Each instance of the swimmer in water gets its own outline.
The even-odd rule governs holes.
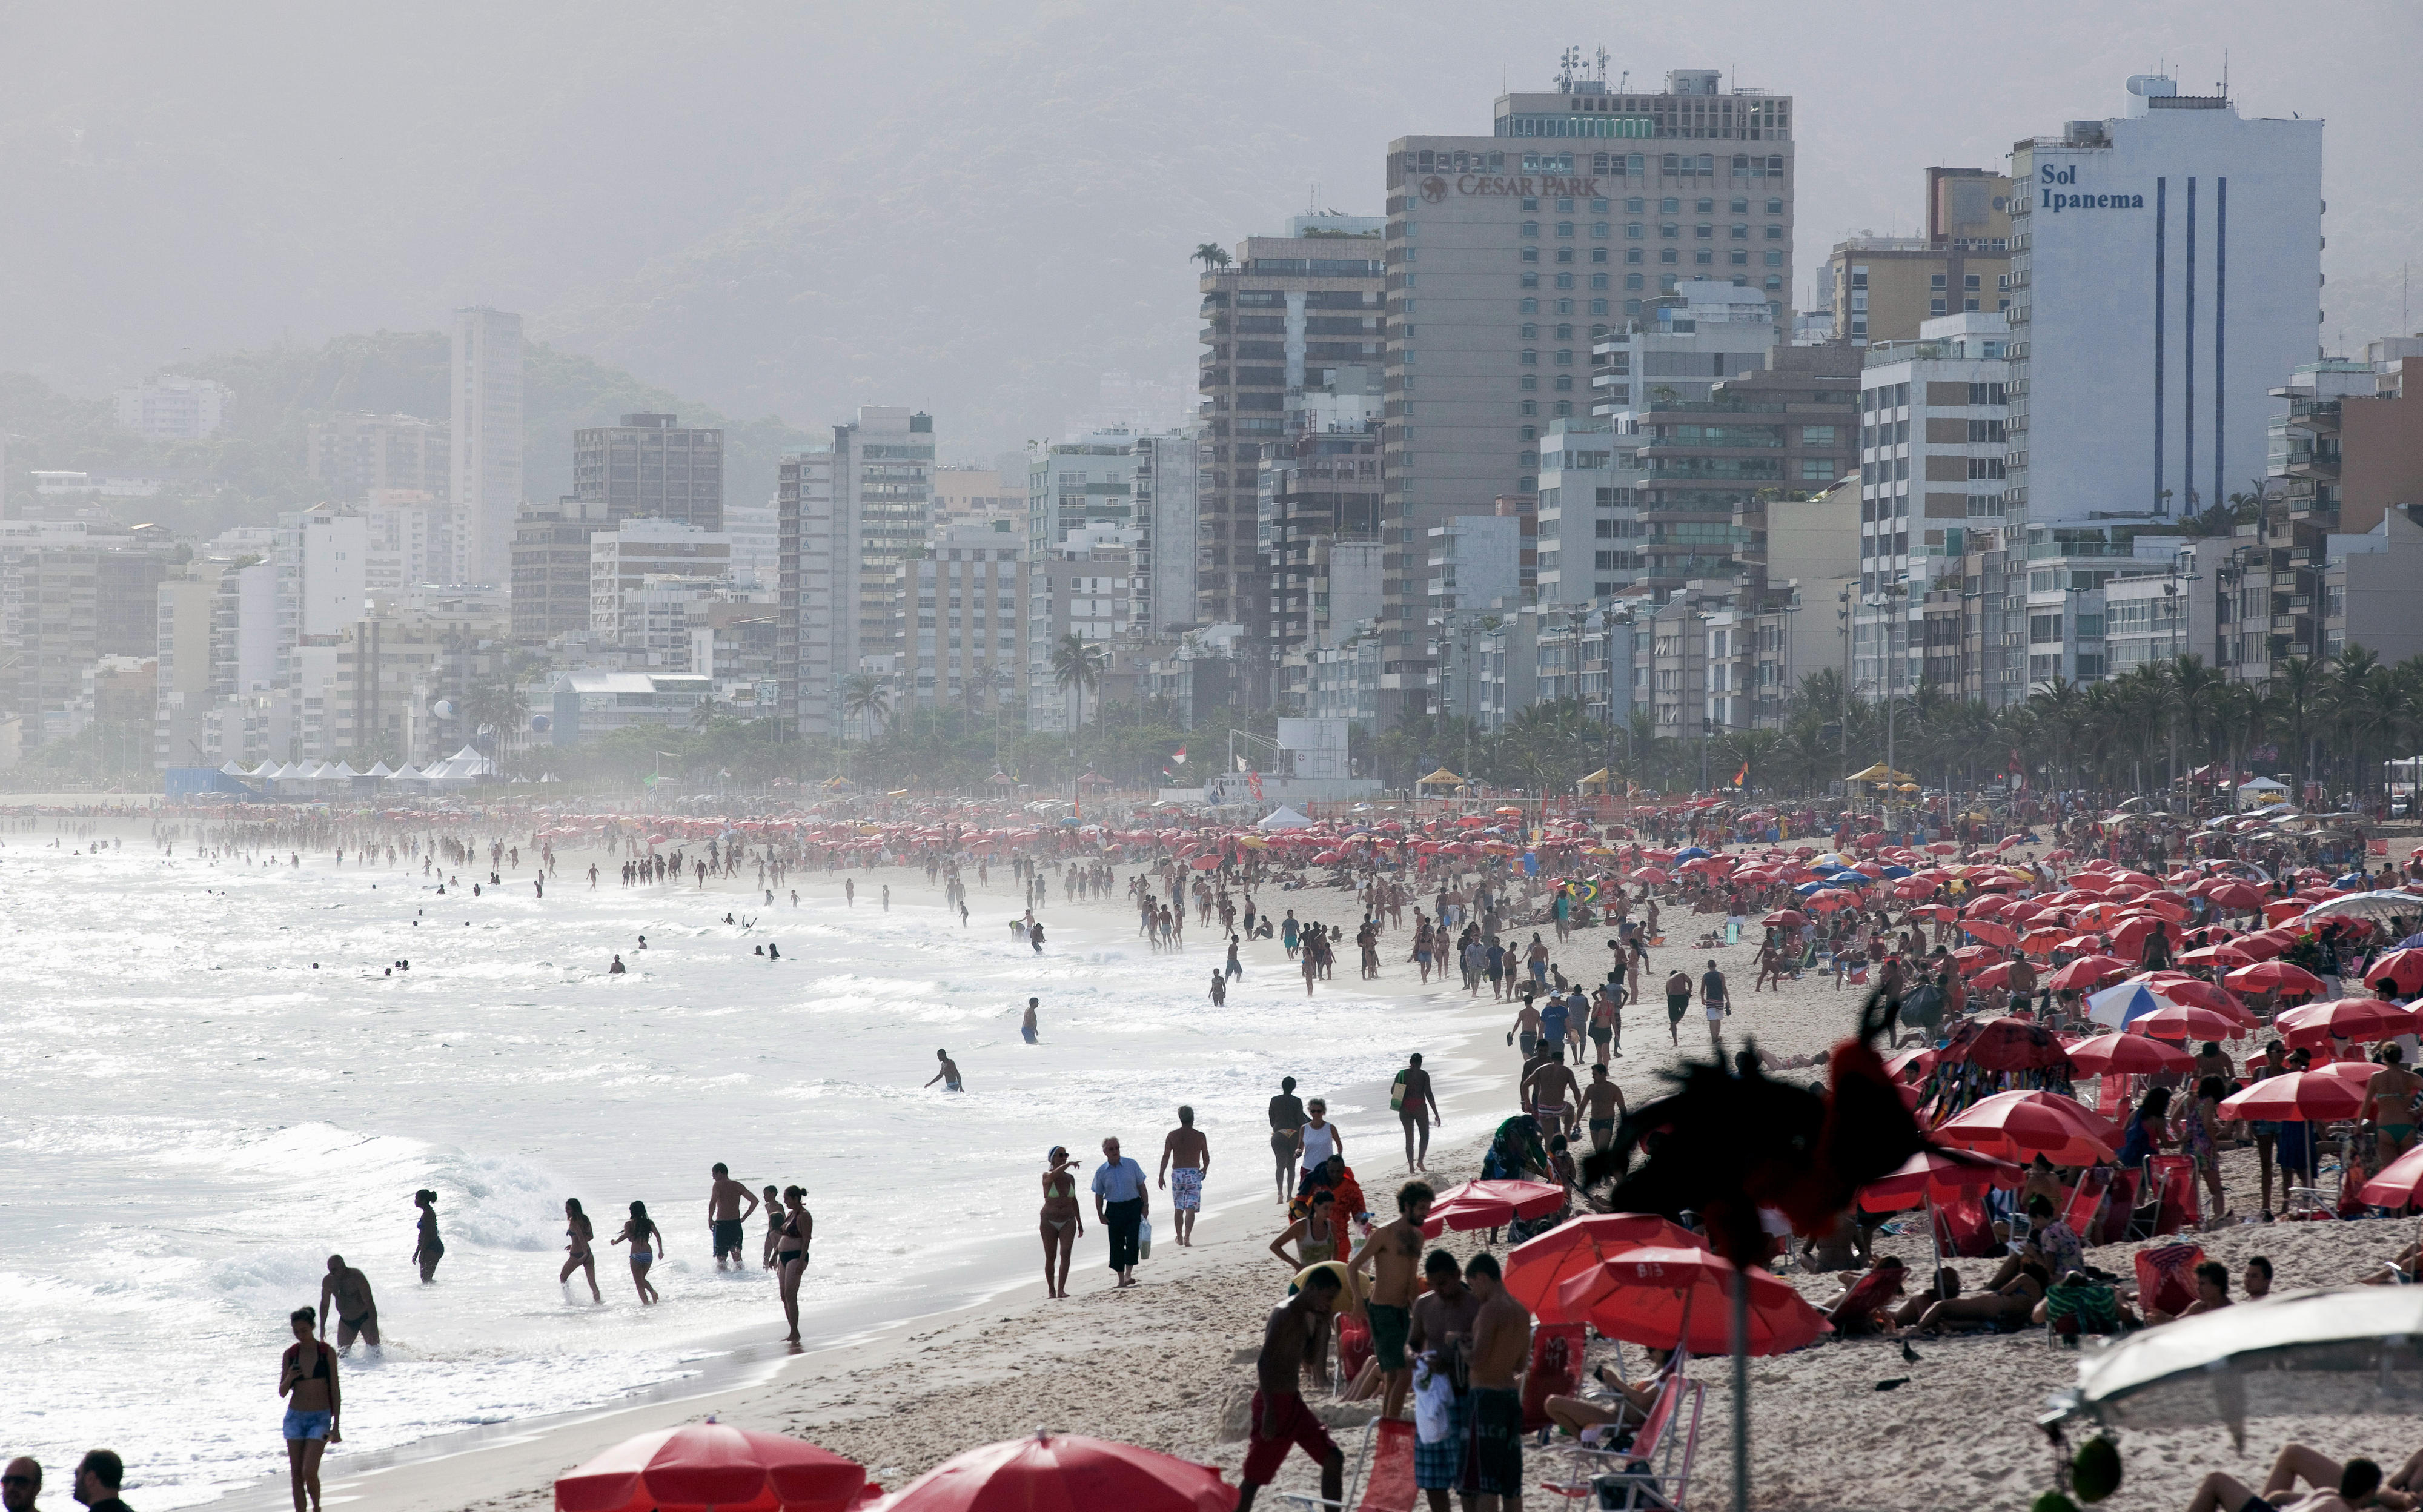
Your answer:
[[[944,1082],[946,1091],[958,1092],[963,1090],[960,1073],[945,1049],[938,1049],[937,1054],[940,1068],[933,1078],[923,1086],[931,1087],[937,1081]]]
[[[652,1305],[661,1298],[647,1279],[647,1273],[662,1248],[661,1232],[647,1214],[642,1202],[633,1201],[629,1205],[629,1218],[623,1232],[611,1242],[618,1246],[627,1241],[631,1246],[629,1260],[633,1280],[643,1305]]]

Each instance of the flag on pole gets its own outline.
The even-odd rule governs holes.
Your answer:
[[[1181,745],[1175,752],[1172,760],[1178,764],[1184,764],[1187,760],[1187,755],[1185,747]]]
[[[1732,785],[1737,788],[1744,786],[1749,769],[1749,763],[1745,760],[1737,772]]]

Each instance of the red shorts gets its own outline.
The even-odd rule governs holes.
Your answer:
[[[1291,1446],[1297,1446],[1319,1464],[1340,1453],[1323,1426],[1300,1395],[1289,1394],[1276,1405],[1277,1437],[1265,1439],[1264,1395],[1258,1390],[1252,1397],[1249,1447],[1240,1477],[1243,1485],[1268,1485],[1275,1476]]]

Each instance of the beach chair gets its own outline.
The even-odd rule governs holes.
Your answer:
[[[1670,1375],[1655,1404],[1625,1450],[1606,1451],[1576,1446],[1570,1449],[1563,1477],[1541,1482],[1542,1489],[1574,1502],[1592,1497],[1598,1507],[1625,1509],[1629,1512],[1680,1512],[1687,1497],[1704,1397],[1704,1385],[1677,1374]]]
[[[1415,1484],[1414,1454],[1415,1424],[1402,1419],[1376,1419],[1365,1426],[1355,1453],[1348,1459],[1339,1502],[1330,1502],[1315,1492],[1274,1492],[1275,1499],[1329,1512],[1413,1512],[1420,1497]]]
[[[1529,1364],[1525,1376],[1522,1395],[1524,1432],[1535,1432],[1549,1424],[1544,1406],[1550,1395],[1573,1395],[1580,1391],[1588,1325],[1582,1323],[1537,1324],[1533,1329]]]
[[[2139,1249],[2132,1258],[2139,1292],[2138,1307],[2141,1313],[2158,1311],[2177,1316],[2196,1299],[2194,1267],[2206,1259],[2202,1247],[2189,1242]]]
[[[2200,1229],[2201,1219],[2197,1177],[2193,1159],[2183,1154],[2157,1154],[2150,1159],[2160,1210],[2152,1232],[2156,1236]]]

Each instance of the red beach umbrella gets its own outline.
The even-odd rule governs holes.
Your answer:
[[[1530,1218],[1553,1212],[1566,1201],[1565,1187],[1559,1184],[1524,1180],[1476,1180],[1449,1188],[1433,1204],[1423,1229],[1425,1237],[1434,1237],[1448,1228],[1463,1231],[1503,1227],[1516,1218]]]
[[[1507,1251],[1502,1279],[1507,1292],[1544,1322],[1578,1321],[1565,1316],[1558,1305],[1557,1289],[1565,1280],[1593,1270],[1610,1255],[1646,1245],[1680,1249],[1705,1248],[1702,1236],[1661,1216],[1641,1214],[1592,1215],[1560,1225]]]
[[[2402,995],[2413,995],[2423,992],[2423,948],[2392,949],[2375,963],[2368,972],[2365,980],[2377,988],[2386,981],[2391,990]]]
[[[866,1472],[857,1462],[791,1438],[709,1422],[640,1435],[611,1448],[556,1480],[556,1512],[668,1512],[712,1507],[718,1512],[842,1512],[857,1504],[865,1489]]]
[[[2223,986],[2237,992],[2276,991],[2285,995],[2315,994],[2323,990],[2323,984],[2319,978],[2298,966],[2281,961],[2266,961],[2228,973],[2223,979]]]
[[[2023,1173],[2023,1167],[1972,1153],[1958,1158],[1940,1149],[1927,1149],[1914,1155],[1894,1172],[1858,1189],[1858,1206],[1868,1212],[1894,1212],[1924,1201],[1948,1202],[1966,1192],[1999,1184],[2017,1185]]]
[[[2244,1033],[2245,1025],[2215,1010],[2196,1005],[2175,1004],[2138,1016],[2127,1026],[2132,1033],[2166,1040],[2214,1040]]]
[[[1985,944],[1999,947],[2007,947],[2016,943],[2019,937],[2018,932],[2010,926],[1994,919],[1972,918],[1963,922],[1962,928],[1972,937]]]
[[[2120,1133],[2116,1126],[2071,1098],[2045,1091],[2019,1090],[1989,1095],[1936,1127],[1932,1134],[1939,1141],[2020,1162],[2041,1154],[2055,1166],[2082,1166],[2114,1159]]]
[[[2362,1106],[2367,1089],[2337,1076],[2308,1072],[2284,1074],[2256,1083],[2218,1105],[2221,1116],[2228,1121],[2324,1122],[2355,1118]]]
[[[1765,915],[1761,922],[1763,926],[1770,928],[1798,928],[1807,922],[1806,915],[1799,911],[1789,909],[1781,909]]]
[[[2371,1206],[2404,1207],[2423,1201],[2423,1144],[2399,1155],[2363,1186],[2358,1194],[2359,1201]]]
[[[2083,991],[2093,988],[2111,977],[2128,970],[2127,963],[2107,955],[2087,955],[2070,963],[2046,979],[2046,985],[2053,991]]]
[[[2334,1037],[2353,1041],[2384,1039],[2413,1031],[2416,1027],[2414,1017],[2393,1003],[2370,998],[2341,998],[2286,1011],[2275,1017],[2274,1026],[2290,1045],[2316,1049]]]
[[[1750,1329],[1746,1352],[1756,1357],[1778,1354],[1803,1346],[1831,1329],[1829,1324],[1787,1282],[1755,1266],[1744,1274],[1720,1256],[1700,1249],[1646,1246],[1623,1251],[1603,1261],[1596,1270],[1569,1278],[1559,1288],[1559,1304],[1568,1317],[1582,1317],[1606,1336],[1658,1348],[1685,1347],[1697,1354],[1719,1354],[1732,1348],[1733,1297],[1738,1286],[1749,1286]]]
[[[1229,1512],[1237,1502],[1237,1488],[1225,1484],[1218,1470],[1126,1443],[1074,1435],[1053,1436],[1039,1432],[1035,1437],[991,1444],[965,1452],[919,1477],[883,1505],[887,1512],[1087,1512],[1115,1507],[1126,1512]]]
[[[2071,1061],[2082,1073],[2099,1074],[2146,1074],[2164,1070],[2182,1071],[2193,1062],[2186,1049],[2139,1032],[2107,1034],[2072,1044],[2068,1051]]]

